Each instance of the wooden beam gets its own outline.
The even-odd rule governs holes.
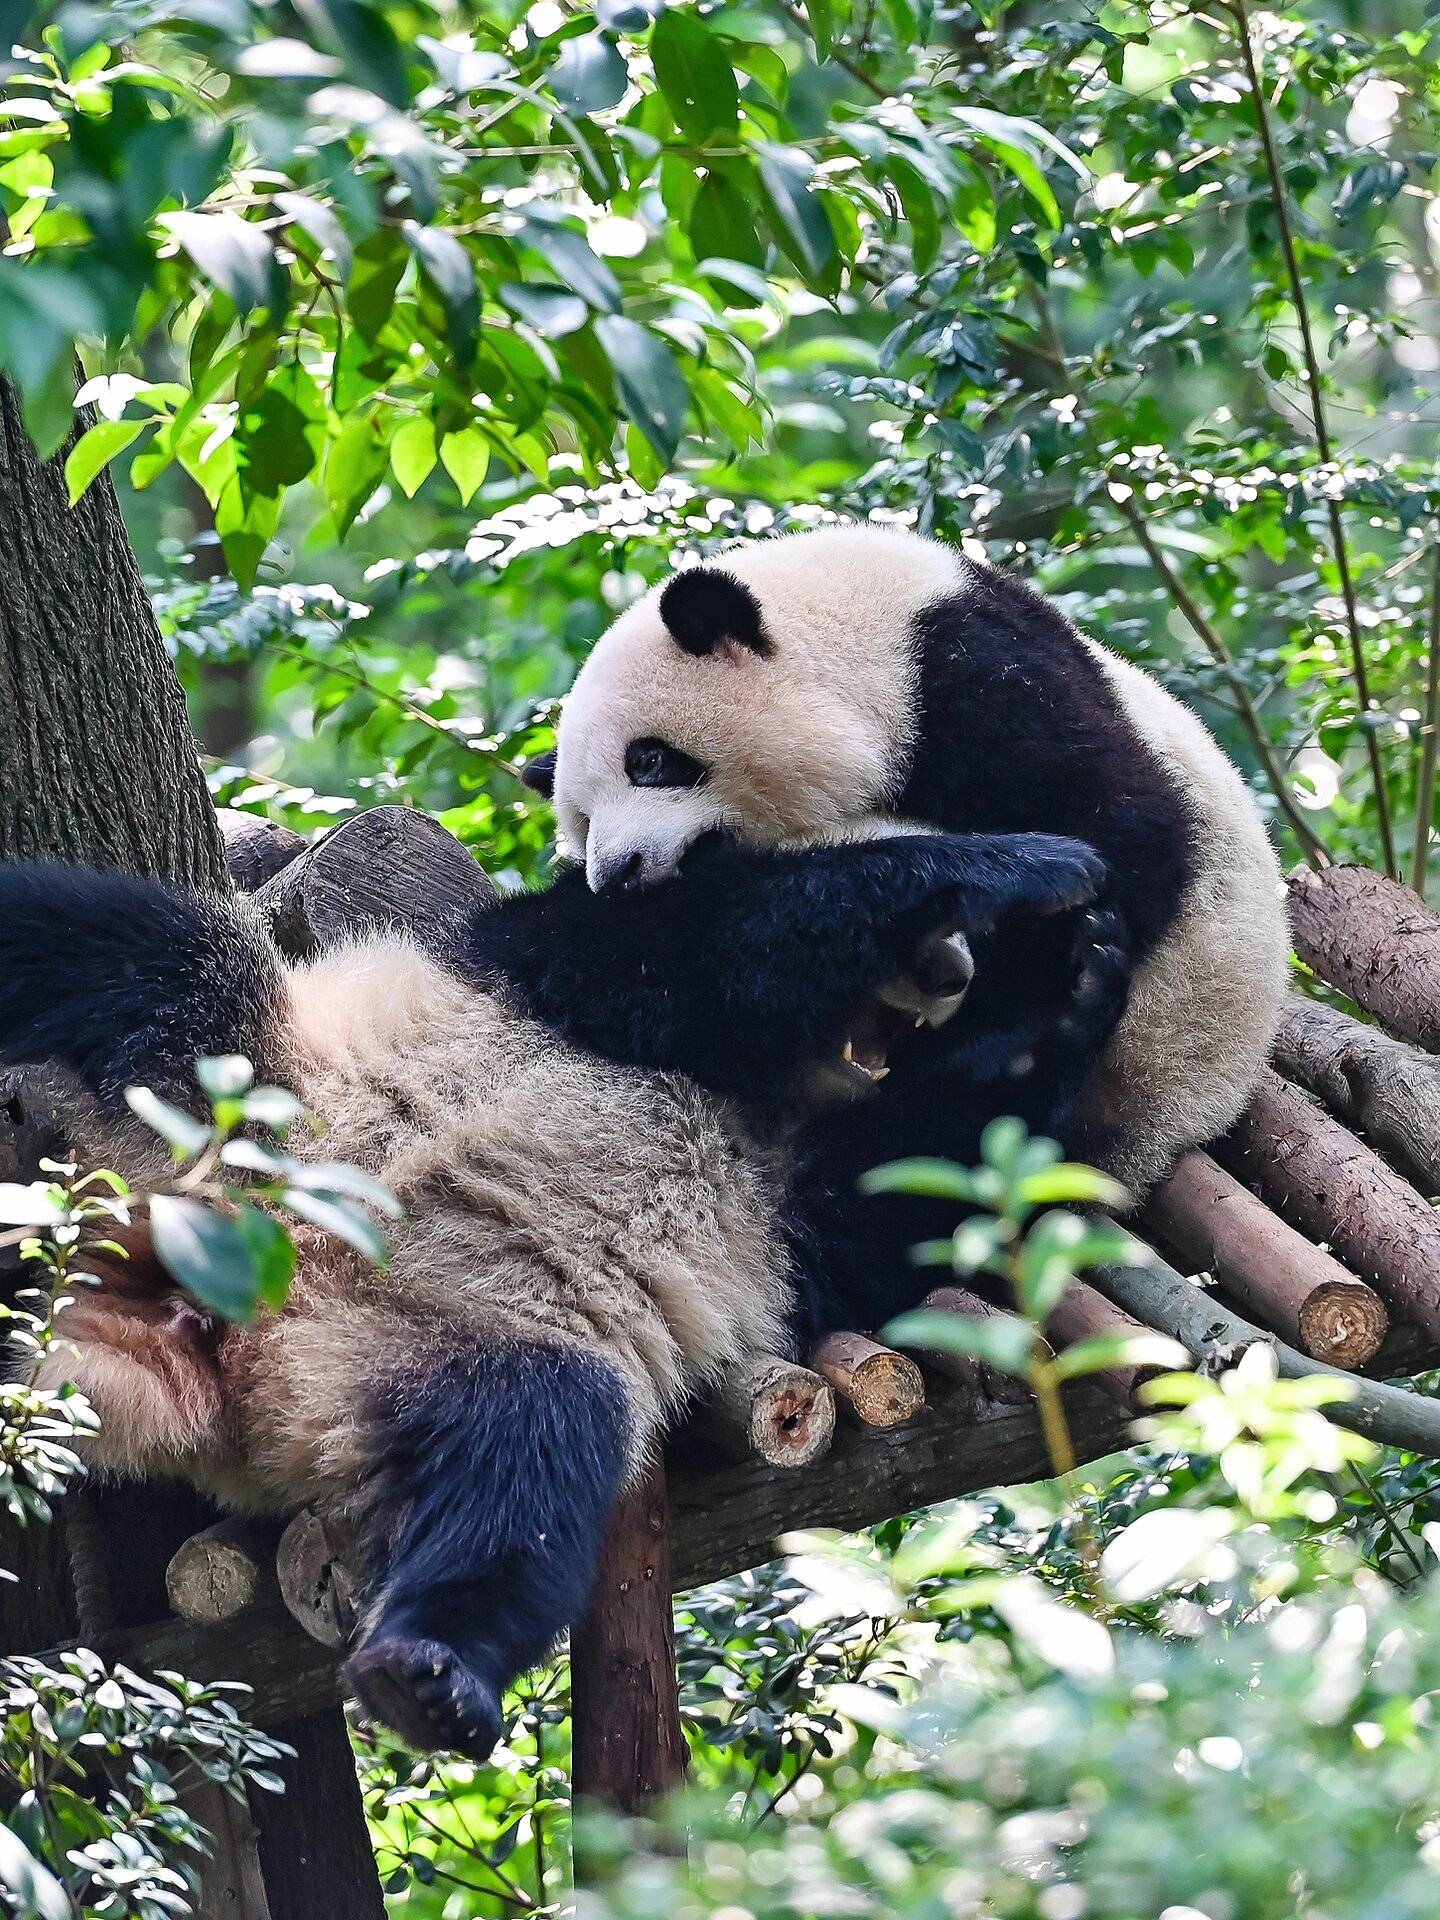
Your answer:
[[[1223,1287],[1255,1320],[1280,1332],[1310,1356],[1347,1369],[1363,1365],[1379,1350],[1390,1325],[1381,1297],[1295,1229],[1204,1152],[1186,1153],[1145,1205],[1142,1219],[1182,1256],[1189,1272],[1210,1271]]]
[[[576,1799],[601,1802],[633,1814],[682,1785],[688,1753],[681,1727],[673,1628],[670,1517],[664,1463],[656,1459],[638,1483],[623,1494],[612,1519],[587,1616],[571,1636],[572,1720],[572,1789]]]
[[[1411,890],[1363,866],[1340,865],[1318,873],[1303,868],[1290,876],[1290,909],[1295,951],[1316,973],[1374,1015],[1392,1033],[1432,1051],[1440,1051],[1440,917]]]
[[[1282,1075],[1316,1095],[1336,1117],[1371,1140],[1426,1198],[1440,1195],[1440,1059],[1361,1022],[1331,1006],[1293,994],[1288,999],[1273,1050],[1273,1062]]]
[[[1440,1216],[1367,1146],[1307,1096],[1267,1069],[1253,1103],[1219,1151],[1222,1160],[1278,1211],[1316,1240],[1330,1244],[1348,1269],[1374,1286],[1394,1318],[1412,1322],[1433,1338],[1440,1338]]]
[[[1032,1406],[991,1403],[972,1421],[929,1411],[902,1429],[843,1428],[829,1455],[805,1468],[776,1468],[756,1459],[702,1472],[676,1470],[671,1479],[671,1587],[680,1592],[772,1559],[780,1536],[810,1526],[851,1530],[961,1494],[1048,1476],[1051,1467]],[[141,1629],[126,1628],[103,1637],[100,1651],[146,1670],[166,1666],[200,1679],[238,1679],[254,1688],[249,1714],[267,1728],[334,1704],[340,1697],[335,1653],[308,1636],[276,1595],[214,1628],[201,1629],[172,1617]],[[1094,1459],[1126,1443],[1130,1418],[1097,1389],[1066,1389],[1076,1447],[1082,1459]]]
[[[447,930],[464,914],[499,897],[484,870],[449,832],[427,816],[409,808],[385,806],[358,813],[283,866],[252,895],[285,954],[302,960],[371,928],[411,932],[423,947],[443,948]]]

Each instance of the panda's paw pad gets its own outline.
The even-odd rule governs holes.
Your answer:
[[[398,1635],[378,1637],[358,1650],[346,1664],[346,1678],[365,1713],[392,1729],[419,1751],[449,1751],[483,1762],[502,1736],[503,1724],[499,1692],[471,1668],[453,1648],[440,1641]]]

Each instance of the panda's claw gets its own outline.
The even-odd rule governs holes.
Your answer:
[[[1067,1032],[1089,1034],[1099,1027],[1117,1023],[1128,998],[1134,963],[1124,916],[1111,905],[1090,908],[1083,914],[1076,935],[1073,951],[1076,969],[1069,1006],[1061,1024]]]

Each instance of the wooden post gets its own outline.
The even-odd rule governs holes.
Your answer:
[[[657,1460],[621,1499],[612,1521],[587,1617],[571,1637],[573,1781],[574,1798],[602,1801],[630,1814],[681,1785],[686,1772],[686,1749],[680,1721],[671,1599],[670,1514],[663,1462]]]

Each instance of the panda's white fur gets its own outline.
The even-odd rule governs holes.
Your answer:
[[[326,1126],[318,1142],[298,1128],[293,1150],[361,1166],[397,1194],[407,1213],[387,1270],[377,1271],[339,1239],[302,1228],[298,1274],[284,1311],[211,1337],[187,1337],[187,1306],[170,1291],[153,1309],[123,1266],[67,1306],[42,1385],[75,1381],[100,1413],[95,1464],[123,1474],[180,1473],[237,1506],[285,1513],[306,1502],[345,1503],[369,1470],[362,1384],[381,1391],[386,1376],[448,1347],[447,1326],[602,1353],[624,1379],[632,1468],[689,1395],[750,1354],[778,1348],[787,1295],[764,1156],[692,1082],[609,1065],[457,978],[404,940],[389,937],[346,946],[284,973],[284,1076]],[[107,1162],[142,1177],[135,1150],[111,1130],[101,1148]]]
[[[964,712],[921,713],[918,617],[940,601],[965,602],[981,575],[961,554],[895,527],[841,526],[730,548],[713,563],[753,591],[770,644],[765,651],[730,643],[696,655],[681,649],[663,623],[658,587],[621,615],[587,659],[561,711],[554,789],[562,850],[584,863],[595,886],[637,853],[644,880],[664,877],[698,835],[717,827],[769,844],[848,838],[886,824],[921,733],[959,757],[967,753]],[[1278,862],[1245,784],[1199,719],[1146,674],[1092,641],[1087,643],[1136,733],[1173,777],[1192,825],[1196,865],[1169,931],[1138,969],[1130,1006],[1086,1095],[1081,1133],[1136,1192],[1152,1186],[1184,1148],[1211,1138],[1239,1115],[1267,1055],[1285,990],[1289,941]],[[636,788],[625,777],[624,748],[637,737],[657,737],[704,762],[710,773],[691,788]],[[1006,669],[1023,686],[1026,664],[1018,656]],[[1079,831],[1062,819],[1044,823],[1053,831]]]

